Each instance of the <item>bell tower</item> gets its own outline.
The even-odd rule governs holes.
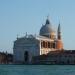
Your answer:
[[[61,37],[61,29],[60,24],[59,22],[57,33],[57,46],[56,46],[58,50],[63,50],[63,45]]]

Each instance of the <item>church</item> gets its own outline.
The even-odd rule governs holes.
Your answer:
[[[23,37],[16,37],[18,38],[14,41],[13,52],[13,62],[16,63],[30,63],[31,62],[33,57],[42,55],[46,55],[52,51],[59,51],[57,50],[62,51],[63,51],[63,44],[61,34],[61,27],[59,23],[58,26],[57,33],[54,29],[53,26],[50,21],[49,18],[47,18],[45,24],[40,28],[39,35],[29,35],[27,34]]]

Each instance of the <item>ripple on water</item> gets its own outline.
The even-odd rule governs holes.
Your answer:
[[[0,75],[75,75],[75,66],[73,65],[0,65]]]

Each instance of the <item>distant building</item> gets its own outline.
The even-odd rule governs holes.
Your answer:
[[[33,57],[33,62],[31,63],[36,64],[75,64],[75,50],[65,50],[61,51],[57,50],[59,51],[52,51],[46,55],[42,55]]]
[[[13,55],[11,54],[6,53],[2,52],[0,52],[0,64],[9,64],[13,63]]]
[[[30,63],[31,62],[33,57],[36,56],[37,56],[45,54],[46,55],[47,54],[51,51],[58,51],[56,50],[62,51],[63,49],[63,44],[61,38],[61,29],[60,24],[58,25],[57,34],[57,36],[55,30],[53,28],[51,23],[47,17],[46,22],[44,26],[43,24],[40,30],[39,36],[36,35],[36,36],[26,34],[26,36],[20,38],[16,38],[18,39],[14,41],[13,52],[14,63]]]

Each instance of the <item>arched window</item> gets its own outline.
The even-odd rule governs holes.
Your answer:
[[[45,48],[47,48],[47,42],[45,42]]]
[[[53,48],[55,48],[55,41],[53,44]]]
[[[52,41],[50,46],[51,46],[52,49],[53,47],[53,43]]]
[[[43,46],[45,49],[45,41],[43,41]]]
[[[48,48],[50,48],[50,42],[48,42]]]

